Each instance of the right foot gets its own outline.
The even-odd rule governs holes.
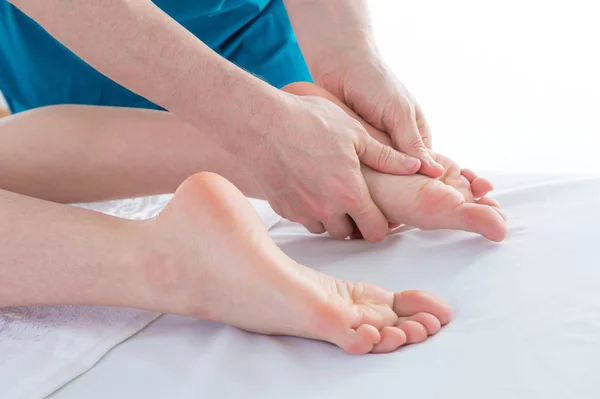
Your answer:
[[[226,323],[248,331],[272,335],[291,335],[330,342],[351,353],[390,352],[403,345],[421,342],[451,320],[451,313],[447,304],[434,296],[418,291],[392,292],[382,288],[366,284],[341,281],[298,264],[284,254],[272,241],[255,211],[241,192],[225,179],[211,173],[201,173],[188,179],[180,186],[171,202],[156,218],[149,220],[147,225],[153,237],[151,253],[145,267],[146,280],[166,301],[164,311]]]
[[[363,174],[373,200],[388,219],[391,228],[406,224],[426,230],[443,229],[463,230],[480,234],[493,241],[501,241],[505,238],[507,229],[505,217],[500,209],[498,202],[485,196],[493,188],[491,183],[486,179],[478,177],[475,173],[467,169],[462,169],[454,162],[448,158],[438,154],[433,154],[436,161],[444,167],[445,171],[441,178],[434,179],[418,174],[403,176],[390,175],[376,172],[367,167],[363,167]],[[384,144],[391,145],[390,136],[372,127],[338,99],[326,90],[308,82],[296,82],[287,86],[282,90],[301,96],[319,96],[329,100],[337,105],[353,118],[359,121],[371,136]],[[362,238],[357,228],[352,234],[351,238]]]
[[[373,199],[390,222],[405,224],[425,230],[447,229],[462,230],[480,234],[492,241],[502,241],[506,237],[507,229],[506,219],[497,201],[485,196],[492,188],[492,184],[486,179],[478,177],[475,173],[467,169],[462,169],[454,162],[448,158],[438,154],[433,154],[435,159],[446,169],[444,175],[437,180],[418,174],[407,176],[397,176],[379,173],[363,166],[363,173]]]

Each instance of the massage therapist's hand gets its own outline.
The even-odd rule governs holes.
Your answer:
[[[284,0],[289,15],[303,52],[316,84],[329,91],[375,128],[389,134],[396,149],[404,153],[418,158],[422,161],[420,173],[432,177],[438,177],[443,174],[443,168],[433,160],[428,151],[431,147],[432,137],[421,109],[414,98],[386,65],[382,61],[378,53],[372,31],[367,0],[336,0],[320,1]]]
[[[356,113],[373,126],[389,134],[396,149],[406,154],[419,158],[422,162],[420,172],[431,177],[439,177],[443,172],[443,167],[432,158],[428,150],[432,148],[432,138],[430,130],[421,108],[413,96],[373,51],[368,57],[363,53],[348,57],[343,66],[335,65],[335,73],[329,74],[322,82],[324,88],[337,88],[336,96],[345,103]]]
[[[372,138],[360,124],[331,102],[320,97],[301,97],[282,92],[282,108],[273,114],[254,169],[264,194],[276,212],[290,220],[301,223],[312,233],[321,233],[326,230],[335,238],[346,238],[353,230],[353,220],[367,240],[375,242],[383,239],[388,232],[388,222],[371,198],[360,168],[361,162],[378,171],[393,174],[413,174],[419,169],[418,159],[407,157]]]
[[[212,143],[220,146],[253,175],[265,198],[285,217],[303,223],[313,232],[328,231],[335,237],[348,236],[353,230],[351,216],[366,239],[376,242],[387,234],[387,222],[370,197],[359,167],[361,161],[373,169],[386,173],[415,173],[420,162],[405,166],[405,157],[371,138],[361,125],[327,100],[319,98],[299,98],[275,89],[221,57],[166,14],[151,1],[9,0],[43,27],[60,42],[97,70],[121,85],[172,112],[191,124]],[[294,2],[294,4],[318,4],[331,2]]]

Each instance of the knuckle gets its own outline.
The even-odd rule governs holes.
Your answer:
[[[421,136],[414,136],[405,141],[405,145],[407,149],[422,151],[426,151],[425,146],[423,142],[423,140]]]
[[[350,122],[352,125],[356,133],[362,135],[368,134],[363,125],[357,120],[353,118],[349,117]]]
[[[322,220],[322,217],[326,215],[325,207],[323,203],[323,201],[315,200],[310,200],[306,202],[305,206],[305,210],[309,215],[317,220]]]
[[[389,122],[390,128],[394,128],[412,118],[416,118],[416,113],[415,108],[411,101],[405,96],[400,96],[399,98],[395,97],[388,100],[384,108],[384,112],[387,117],[386,119],[392,122]]]
[[[355,183],[354,185],[348,184],[340,190],[336,196],[337,208],[340,212],[347,213],[352,213],[359,209],[363,207],[363,194],[359,184]]]
[[[336,207],[332,205],[332,204],[328,202],[323,204],[314,215],[316,219],[324,223],[327,223],[332,221],[335,216],[335,211]]]
[[[346,204],[346,209],[348,209],[347,213],[361,213],[363,212],[365,207],[365,203],[363,199],[360,195],[357,194],[351,197],[348,197]]]
[[[394,152],[391,146],[383,145],[380,148],[379,153],[377,159],[378,165],[381,167],[390,163],[394,157]]]

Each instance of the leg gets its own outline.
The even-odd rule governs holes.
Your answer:
[[[138,223],[74,207],[44,201],[0,190],[0,307],[45,304],[82,304],[142,307],[149,296],[148,291],[143,289],[137,264],[145,251],[146,244],[139,233]]]
[[[207,131],[200,131],[170,113],[140,109],[67,105],[41,108],[0,119],[0,188],[26,195],[60,203],[88,202],[112,199],[174,192],[180,183],[192,174],[202,171],[211,171],[224,176],[233,183],[249,197],[264,198],[252,175],[239,162],[234,156],[224,150],[212,139],[217,134]]]
[[[6,192],[0,192],[0,282],[0,307],[39,304],[86,304],[128,306],[213,320],[263,334],[291,335],[331,342],[352,353],[389,352],[404,344],[420,342],[451,320],[447,304],[432,296],[418,291],[395,293],[371,285],[341,281],[295,263],[276,247],[251,206],[239,190],[220,176],[205,173],[192,176],[179,187],[171,203],[155,218],[145,221],[127,221],[85,210],[46,202]]]

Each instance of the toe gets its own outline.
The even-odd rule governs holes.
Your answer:
[[[403,345],[407,342],[407,336],[403,330],[397,327],[391,326],[387,326],[382,329],[380,333],[381,334],[381,338],[380,342],[373,347],[372,353],[388,353],[393,351]]]
[[[442,326],[446,324],[451,320],[451,311],[449,305],[441,299],[431,294],[420,291],[411,290],[413,291],[405,291],[395,294],[393,308],[397,315],[401,317],[409,317],[421,312],[426,312],[436,317]]]
[[[471,188],[474,198],[480,198],[484,196],[494,189],[492,183],[488,179],[476,177],[471,183]]]
[[[468,181],[472,183],[478,176],[477,175],[474,171],[465,168],[461,170],[461,173]]]
[[[460,221],[463,230],[480,234],[492,241],[498,242],[503,241],[507,233],[507,227],[505,218],[501,211],[496,207],[479,204],[469,203],[463,203],[457,210],[461,219]]]
[[[441,328],[441,324],[440,320],[433,315],[425,312],[420,312],[408,318],[408,320],[415,321],[419,323],[424,326],[426,330],[428,335],[433,335],[437,333]]]
[[[410,344],[419,343],[425,341],[428,336],[428,333],[425,327],[421,324],[419,322],[408,319],[399,323],[397,326],[400,329],[406,334],[406,344]]]
[[[334,342],[340,347],[350,353],[355,354],[365,354],[371,352],[375,346],[381,342],[381,334],[373,325],[364,324],[355,329],[349,329],[346,333],[341,342]]]
[[[496,200],[492,198],[486,197],[485,196],[476,201],[477,204],[486,205],[498,208],[500,208],[500,203]]]

